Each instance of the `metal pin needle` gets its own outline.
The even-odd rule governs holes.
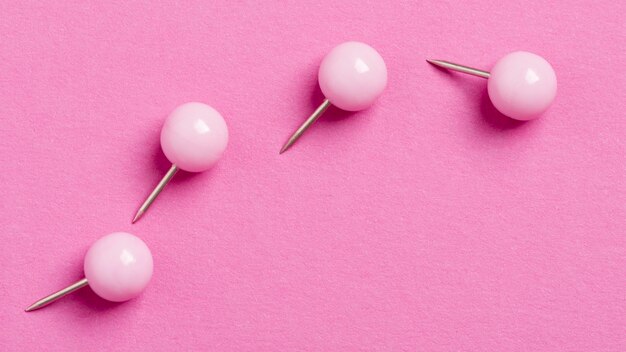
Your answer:
[[[176,165],[172,165],[171,167],[155,188],[141,206],[132,221],[134,223],[139,220],[151,205],[164,188],[178,171],[178,167]]]
[[[303,124],[297,129],[280,150],[279,154],[281,154],[291,147],[301,136],[326,110],[330,107],[331,103],[328,98],[323,101],[323,102]]]
[[[458,64],[442,60],[435,60],[427,59],[426,61],[433,65],[460,72],[472,75],[483,78],[489,78],[491,74],[487,71],[481,70]]]
[[[71,285],[58,291],[43,298],[34,303],[24,310],[28,312],[39,309],[55,301],[60,298],[81,288],[88,285],[88,282],[86,278],[84,278]]]

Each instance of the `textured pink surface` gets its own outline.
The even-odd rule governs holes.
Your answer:
[[[1,171],[0,350],[170,350],[587,351],[626,351],[626,156],[625,86],[626,2],[562,1],[547,5],[498,1],[467,4],[456,1],[423,2],[321,1],[249,5],[232,1],[154,2],[0,2],[0,152]],[[105,302],[87,288],[35,313],[21,311],[39,297],[81,277],[83,254],[94,240],[112,231],[128,231],[142,237],[153,252],[155,269],[151,284],[138,299],[119,304]],[[286,154],[277,155],[282,143],[323,99],[316,83],[319,61],[333,46],[347,40],[363,40],[377,49],[388,63],[388,89],[370,109],[355,114],[332,109]],[[213,106],[228,120],[230,144],[216,168],[201,174],[179,174],[140,222],[130,225],[134,212],[169,166],[159,147],[159,133],[165,117],[179,104],[197,100]],[[543,117],[528,123],[512,121],[497,113],[488,100],[485,79],[445,72],[425,63],[425,58],[442,58],[486,69],[513,50],[527,50],[544,56],[556,69],[560,85],[555,103]]]

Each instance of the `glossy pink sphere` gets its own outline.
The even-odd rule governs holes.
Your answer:
[[[373,48],[361,42],[345,42],[332,49],[324,58],[319,69],[318,78],[320,87],[324,95],[334,105],[344,110],[351,111],[357,111],[365,109],[372,105],[387,85],[387,71],[385,63],[380,54]]]
[[[206,104],[195,102],[191,102],[179,106],[167,118],[161,132],[161,147],[169,161],[185,171],[198,172],[211,168],[221,157],[228,143],[228,128],[222,116],[214,109]]]
[[[139,295],[150,281],[153,271],[153,260],[150,250],[142,240],[132,234],[121,232],[117,232],[105,236],[96,241],[87,252],[84,262],[84,273],[89,285],[94,292],[106,300],[118,302],[129,300]]]
[[[488,93],[494,106],[505,115],[518,120],[530,120],[537,117],[547,110],[554,100],[557,92],[557,82],[556,75],[551,65],[543,58],[533,53],[518,51],[509,54],[500,59],[491,70],[488,82]]]

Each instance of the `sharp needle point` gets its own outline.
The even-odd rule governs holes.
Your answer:
[[[42,308],[47,305],[68,294],[88,285],[88,281],[85,277],[69,286],[58,291],[43,298],[32,304],[32,305],[25,309],[25,312],[30,312]]]
[[[292,146],[311,125],[326,111],[331,104],[328,98],[323,101],[323,102],[307,119],[292,135],[280,150],[279,154],[283,153]]]
[[[25,312],[30,312],[42,308],[52,302],[47,302],[44,300],[40,300],[30,305],[27,309],[26,307]]]
[[[433,65],[441,67],[448,67],[445,65],[445,61],[432,59],[426,59],[427,62]]]
[[[450,63],[447,62],[442,60],[430,59],[426,59],[427,62],[433,65],[440,67],[447,68],[451,68],[451,67]]]
[[[140,219],[157,197],[170,180],[171,180],[178,170],[178,168],[176,165],[172,165],[171,167],[155,188],[141,206],[132,221],[133,224]]]
[[[140,210],[142,209],[138,210],[132,221],[133,224],[140,219],[143,214],[143,211]]]
[[[36,303],[32,305],[25,309],[25,312],[30,312],[34,310],[38,309],[38,307]]]
[[[279,153],[280,154],[282,154],[292,146],[298,138],[299,137],[296,137],[294,138],[295,135],[294,135],[284,144]]]
[[[426,59],[427,62],[436,66],[451,70],[468,74],[483,78],[490,78],[490,73],[486,71],[450,62],[442,60]]]

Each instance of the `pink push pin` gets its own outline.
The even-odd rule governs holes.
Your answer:
[[[318,74],[318,79],[321,90],[326,98],[307,120],[299,127],[280,150],[280,155],[294,144],[300,137],[332,104],[343,110],[352,111],[361,111],[372,105],[387,85],[387,70],[384,60],[376,50],[368,45],[360,42],[345,42],[332,49],[323,59]]]
[[[191,102],[179,106],[169,115],[162,128],[160,137],[161,147],[165,155],[172,164],[172,166],[138,210],[132,222],[135,223],[147,210],[163,189],[176,173],[180,169],[190,172],[200,172],[209,169],[220,159],[228,143],[228,129],[223,117],[213,108],[205,104],[196,102]]]
[[[89,249],[84,260],[84,271],[85,277],[77,282],[38,301],[26,308],[26,312],[39,309],[55,301],[60,298],[85,286],[89,285],[96,294],[109,301],[120,302],[135,298],[142,292],[149,282],[153,271],[153,260],[150,250],[141,239],[131,234],[122,232],[116,232],[105,236],[97,240]]]
[[[488,94],[494,106],[503,114],[517,120],[531,120],[536,118],[546,111],[555,99],[557,88],[557,81],[555,73],[551,65],[542,57],[532,53],[523,51],[516,51],[505,56],[496,63],[491,72],[481,70],[441,60],[427,60],[430,64],[488,79]]]

